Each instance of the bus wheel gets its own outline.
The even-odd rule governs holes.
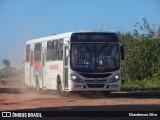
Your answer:
[[[62,89],[62,85],[61,80],[58,80],[57,83],[57,90],[60,96],[65,97],[69,96],[69,92],[63,91]]]

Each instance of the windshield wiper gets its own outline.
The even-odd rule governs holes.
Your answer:
[[[94,52],[86,45],[83,41],[83,44],[89,52]]]
[[[107,43],[105,43],[103,47],[97,52],[100,53],[104,50],[103,49],[109,44]]]

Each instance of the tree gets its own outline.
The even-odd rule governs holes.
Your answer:
[[[147,19],[144,18],[143,21],[143,25],[139,25],[141,24],[138,21],[135,27],[139,27],[132,32],[125,33],[119,32],[118,33],[119,38],[122,45],[124,46],[125,50],[125,61],[122,62],[122,65],[123,79],[127,80],[129,79],[134,81],[137,80],[144,80],[152,77],[155,76],[157,77],[160,76],[160,36],[159,38],[160,32],[160,26],[155,27],[150,25],[149,24],[147,20]]]
[[[8,59],[4,59],[3,62],[3,63],[6,67],[10,67],[10,61]]]

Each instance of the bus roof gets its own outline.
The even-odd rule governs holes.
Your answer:
[[[26,43],[26,44],[30,44],[40,42],[44,42],[45,41],[57,39],[68,38],[74,33],[117,33],[115,32],[110,32],[96,31],[80,31],[78,32],[70,32],[59,34],[52,35],[40,38],[28,40]]]
[[[66,38],[71,36],[72,32],[68,32],[68,33],[57,34],[44,37],[35,39],[28,40],[26,43],[27,44],[35,43],[40,42],[44,42],[45,41],[57,39]]]

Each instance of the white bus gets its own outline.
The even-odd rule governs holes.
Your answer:
[[[61,96],[65,95],[72,91],[119,91],[121,84],[121,71],[120,62],[123,57],[123,50],[118,41],[117,33],[107,32],[68,32],[70,33],[65,33],[36,39],[30,40],[26,42],[26,48],[25,71],[25,83],[30,87],[35,87],[38,93],[41,90],[57,90]]]

